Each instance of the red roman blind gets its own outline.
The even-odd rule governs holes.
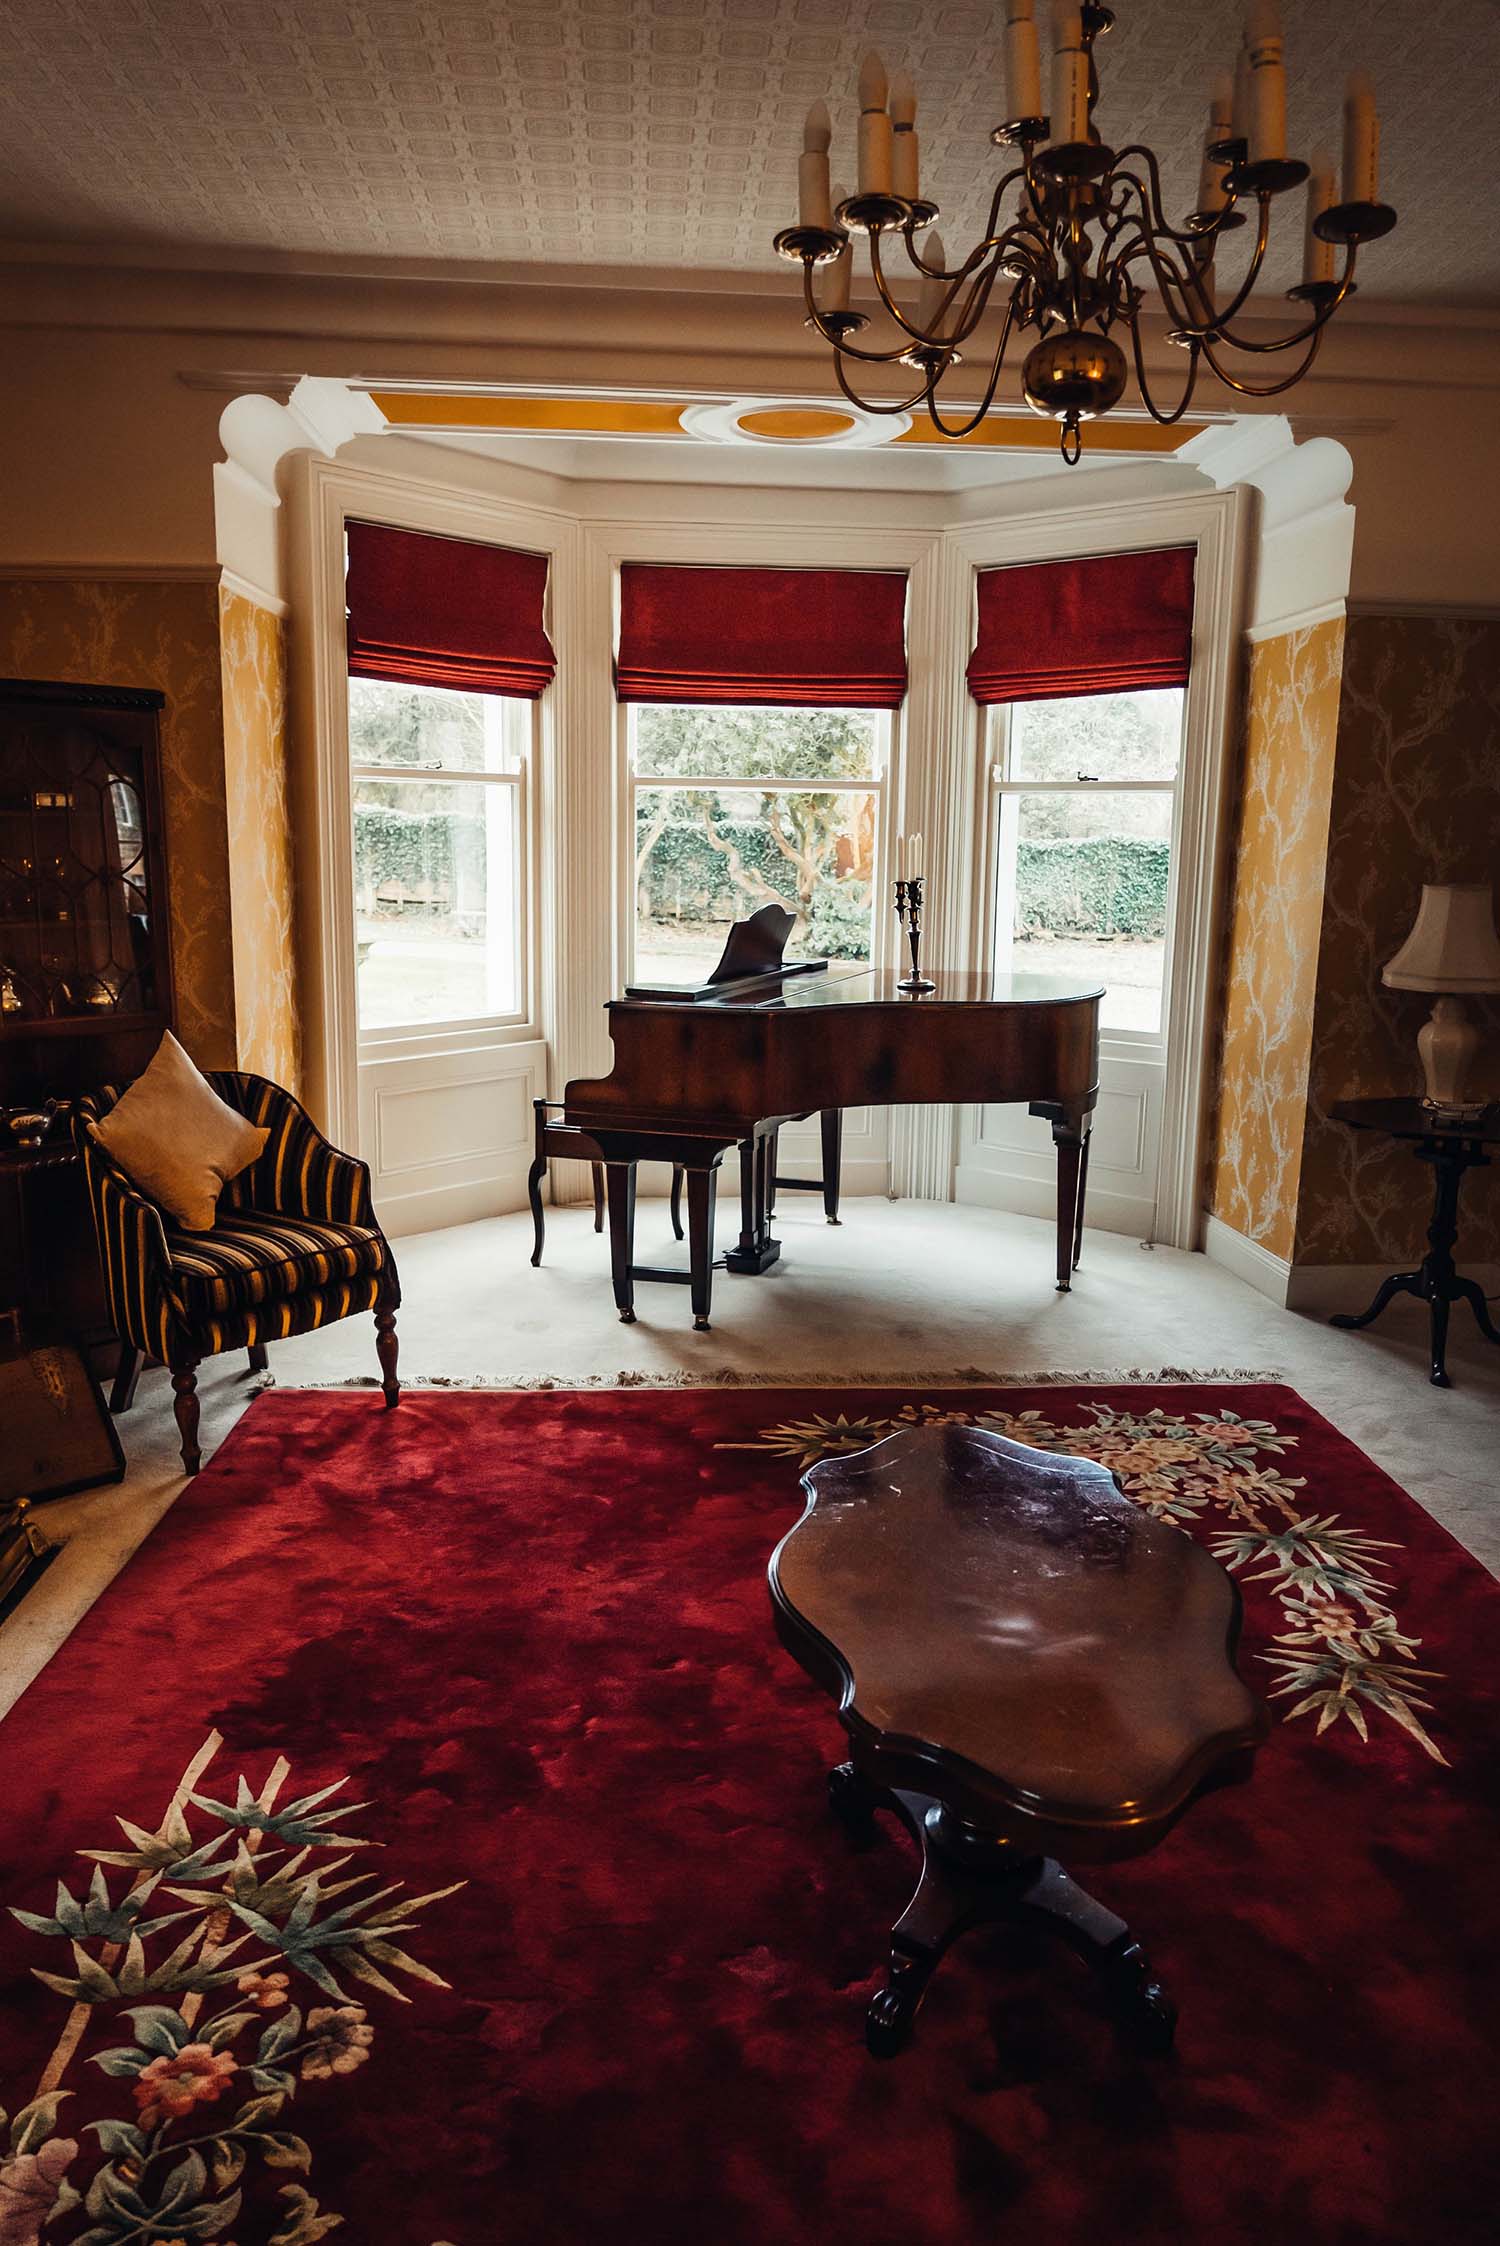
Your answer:
[[[621,617],[615,688],[622,701],[893,708],[903,701],[907,684],[905,637],[906,574],[889,571],[670,566],[626,563],[621,568]]]
[[[1060,698],[1186,684],[1190,668],[1195,548],[1183,547],[983,570],[978,575],[977,639],[967,670],[970,693],[981,704]]]
[[[547,556],[353,520],[347,524],[348,668],[353,676],[536,699],[556,674],[556,658],[544,624]]]

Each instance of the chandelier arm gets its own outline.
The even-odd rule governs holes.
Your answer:
[[[910,322],[892,297],[882,269],[879,248],[879,234],[877,229],[869,234],[871,265],[876,287],[882,303],[904,333],[916,343],[925,345],[932,339],[921,329]]]
[[[833,347],[837,364],[844,356],[872,364],[885,365],[897,363],[903,358],[905,346],[900,345],[888,351],[865,350],[853,344],[825,324],[825,316],[817,305],[812,286],[812,265],[808,262],[804,267],[804,291],[811,324],[822,339]]]
[[[992,405],[1002,371],[1005,354],[1015,320],[1015,300],[1013,296],[1008,306],[986,388],[981,403],[968,420],[952,427],[942,420],[935,402],[935,376],[927,400],[928,412],[935,428],[944,436],[951,439],[959,439],[967,435],[983,421]]]
[[[1135,286],[1126,269],[1138,257],[1144,255],[1148,261],[1166,312],[1175,323],[1202,332],[1203,323],[1194,319],[1191,303],[1189,277],[1170,262],[1169,253],[1159,252],[1150,233],[1143,228],[1117,258],[1111,270],[1111,278]],[[1123,314],[1135,326],[1136,310],[1130,309]],[[1216,327],[1216,320],[1210,320],[1208,333]]]
[[[1321,326],[1315,330],[1303,359],[1293,372],[1280,381],[1267,386],[1255,386],[1233,375],[1220,365],[1208,340],[1204,339],[1199,346],[1213,373],[1227,387],[1241,395],[1257,399],[1267,399],[1281,394],[1303,378],[1312,366],[1320,348],[1323,331]]]
[[[1178,421],[1186,411],[1194,393],[1198,375],[1200,349],[1206,353],[1207,346],[1196,342],[1191,346],[1189,369],[1182,393],[1175,407],[1168,412],[1158,408],[1153,398],[1148,381],[1138,323],[1131,321],[1130,328],[1132,351],[1138,389],[1150,417],[1160,425],[1169,426]]]
[[[847,400],[859,410],[873,415],[896,416],[910,413],[926,401],[929,387],[926,381],[907,399],[899,402],[880,403],[860,397],[851,386],[844,369],[844,354],[840,352],[835,355],[834,369],[840,390]]]
[[[1206,325],[1188,316],[1180,324],[1191,329],[1202,338],[1222,334],[1226,324],[1241,309],[1252,293],[1260,276],[1268,246],[1270,229],[1270,197],[1264,194],[1258,197],[1259,208],[1256,243],[1247,271],[1239,288],[1226,306],[1215,310],[1212,321]]]
[[[1153,150],[1144,144],[1131,144],[1118,152],[1115,171],[1123,171],[1128,158],[1141,158],[1150,177],[1150,205],[1155,233],[1168,236],[1179,245],[1190,245],[1219,231],[1225,218],[1232,212],[1237,198],[1233,188],[1226,189],[1228,199],[1211,225],[1200,228],[1182,230],[1172,227],[1165,215],[1158,160]],[[1134,180],[1136,175],[1127,172],[1126,176]]]
[[[1298,346],[1318,334],[1352,291],[1356,247],[1350,244],[1344,272],[1334,295],[1317,310],[1305,326],[1285,336],[1270,340],[1259,340],[1237,337],[1221,326],[1216,332],[1214,339],[1248,355],[1268,355]]]

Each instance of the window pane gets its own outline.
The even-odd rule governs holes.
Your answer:
[[[1160,1030],[1173,801],[1169,792],[1120,794],[1102,790],[1066,794],[1014,795],[1002,799],[999,863],[1001,905],[996,963],[998,967],[1095,980],[1107,989],[1100,1016],[1104,1027],[1149,1032]]]
[[[517,867],[516,790],[513,786],[356,778],[353,784],[358,1006],[361,1030],[485,1017],[520,1011],[516,881]]]
[[[642,788],[636,794],[635,878],[637,909],[634,980],[672,983],[704,978],[716,963],[731,925],[769,902],[779,902],[799,917],[786,949],[788,958],[827,957],[866,959],[870,956],[877,802],[871,791],[767,792]]]
[[[645,777],[670,776],[847,780],[874,776],[878,743],[876,713],[863,711],[636,705],[634,709],[635,769]]]
[[[1162,688],[1137,692],[1016,704],[1011,709],[1009,776],[1012,780],[1075,781],[1085,776],[1102,780],[1171,780],[1177,775],[1184,699],[1182,688]]]
[[[516,725],[506,720],[514,705],[499,697],[350,677],[349,684],[349,724],[351,759],[356,764],[389,764],[458,771],[508,771],[518,769]]]

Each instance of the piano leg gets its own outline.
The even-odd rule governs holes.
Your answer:
[[[769,1228],[769,1206],[773,1198],[770,1188],[774,1172],[776,1132],[760,1125],[740,1146],[741,1231],[737,1243],[724,1255],[725,1268],[738,1274],[760,1275],[780,1258],[781,1243],[772,1237]]]
[[[606,1169],[612,1276],[614,1295],[621,1322],[634,1323],[633,1288],[634,1241],[636,1190],[636,1162],[608,1162]]]
[[[823,1110],[820,1116],[823,1194],[826,1222],[835,1226],[840,1223],[839,1213],[842,1139],[842,1109]]]
[[[687,1173],[691,1278],[691,1300],[695,1330],[708,1331],[710,1324],[716,1193],[718,1172],[716,1166],[704,1169],[690,1168]]]
[[[1089,1116],[1074,1110],[1053,1118],[1052,1131],[1058,1159],[1058,1194],[1056,1228],[1056,1291],[1070,1291],[1072,1275],[1079,1258],[1084,1212]]]

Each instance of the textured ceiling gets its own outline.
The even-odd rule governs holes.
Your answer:
[[[6,238],[388,257],[769,269],[771,233],[791,218],[801,115],[813,97],[828,96],[844,171],[852,171],[855,73],[868,45],[917,74],[926,188],[941,201],[950,246],[973,233],[992,159],[986,135],[1000,113],[999,6],[888,0],[528,0],[423,6],[376,0],[354,9],[305,0],[7,0],[0,9],[0,234]],[[1495,227],[1493,87],[1500,78],[1500,6],[1489,0],[1284,0],[1293,150],[1336,145],[1343,75],[1361,62],[1374,73],[1383,117],[1383,189],[1402,214],[1397,234],[1366,252],[1361,280],[1367,297],[1500,304],[1500,228]],[[1207,83],[1236,45],[1244,10],[1229,0],[1116,0],[1118,27],[1101,46],[1104,129],[1156,145],[1175,201],[1191,202]],[[1286,233],[1300,237],[1300,209],[1285,208]]]

